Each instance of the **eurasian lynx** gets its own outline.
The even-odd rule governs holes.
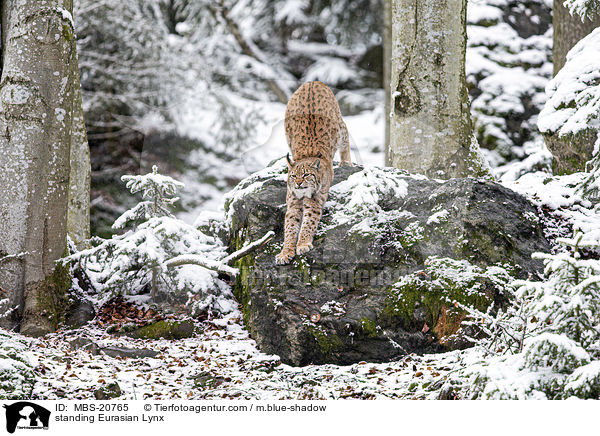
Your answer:
[[[339,106],[331,90],[323,83],[316,81],[304,84],[293,94],[288,103],[285,118],[285,130],[288,143],[292,153],[291,160],[288,152],[287,212],[285,217],[283,250],[276,256],[276,264],[288,264],[295,254],[302,254],[312,249],[313,236],[320,220],[323,206],[327,198],[329,189],[334,176],[332,160],[337,149],[340,153],[341,165],[351,165],[348,131],[342,118]]]

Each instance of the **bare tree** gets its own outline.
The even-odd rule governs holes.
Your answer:
[[[387,153],[387,164],[396,167],[438,178],[446,178],[485,174],[487,171],[474,138],[470,113],[470,106],[465,77],[466,30],[466,0],[449,0],[442,2],[435,0],[392,0],[391,72],[389,85],[390,101],[390,140]]]
[[[31,335],[40,335],[55,329],[64,294],[70,285],[69,273],[55,263],[66,252],[67,215],[69,195],[70,163],[73,123],[78,117],[79,111],[74,115],[74,104],[79,104],[74,83],[76,56],[74,29],[72,17],[72,0],[4,0],[2,4],[2,74],[0,88],[0,238],[0,285],[7,293],[12,311],[12,323],[20,321],[21,332]]]

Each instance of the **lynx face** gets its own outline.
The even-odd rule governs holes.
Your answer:
[[[321,175],[319,171],[320,167],[320,159],[310,158],[303,159],[293,163],[288,157],[289,170],[288,173],[288,188],[294,197],[298,199],[308,198],[312,198],[316,192],[321,188]]]

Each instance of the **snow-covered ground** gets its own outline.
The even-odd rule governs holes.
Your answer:
[[[38,399],[94,399],[94,391],[117,381],[122,393],[121,399],[219,399],[228,398],[251,399],[342,399],[429,398],[435,396],[447,374],[462,358],[463,352],[423,356],[410,355],[396,362],[376,364],[363,362],[348,366],[322,365],[318,366],[292,367],[281,363],[278,357],[261,353],[241,324],[241,315],[237,313],[224,319],[202,324],[203,332],[196,337],[177,341],[118,338],[92,326],[72,331],[63,331],[38,339],[18,337],[31,346],[27,356],[36,369],[38,380],[34,387],[32,397]],[[94,355],[85,350],[74,350],[68,343],[78,337],[88,337],[100,347],[119,347],[151,349],[160,352],[155,358],[114,358],[102,354]]]

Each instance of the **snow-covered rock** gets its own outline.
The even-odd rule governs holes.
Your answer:
[[[275,266],[274,258],[282,246],[286,188],[285,163],[281,160],[241,182],[229,195],[227,205],[230,249],[237,249],[273,230],[277,235],[262,251],[241,259],[237,264],[241,271],[233,291],[242,304],[246,326],[264,352],[278,354],[284,362],[296,365],[327,362],[345,364],[361,361],[387,361],[408,353],[435,351],[464,346],[464,341],[453,339],[462,319],[453,302],[485,308],[491,303],[503,304],[502,288],[513,275],[525,276],[540,270],[541,262],[530,259],[533,252],[549,250],[535,207],[520,195],[498,184],[474,178],[456,179],[443,182],[412,175],[393,168],[336,168],[334,181],[314,240],[314,249],[285,266]]]

